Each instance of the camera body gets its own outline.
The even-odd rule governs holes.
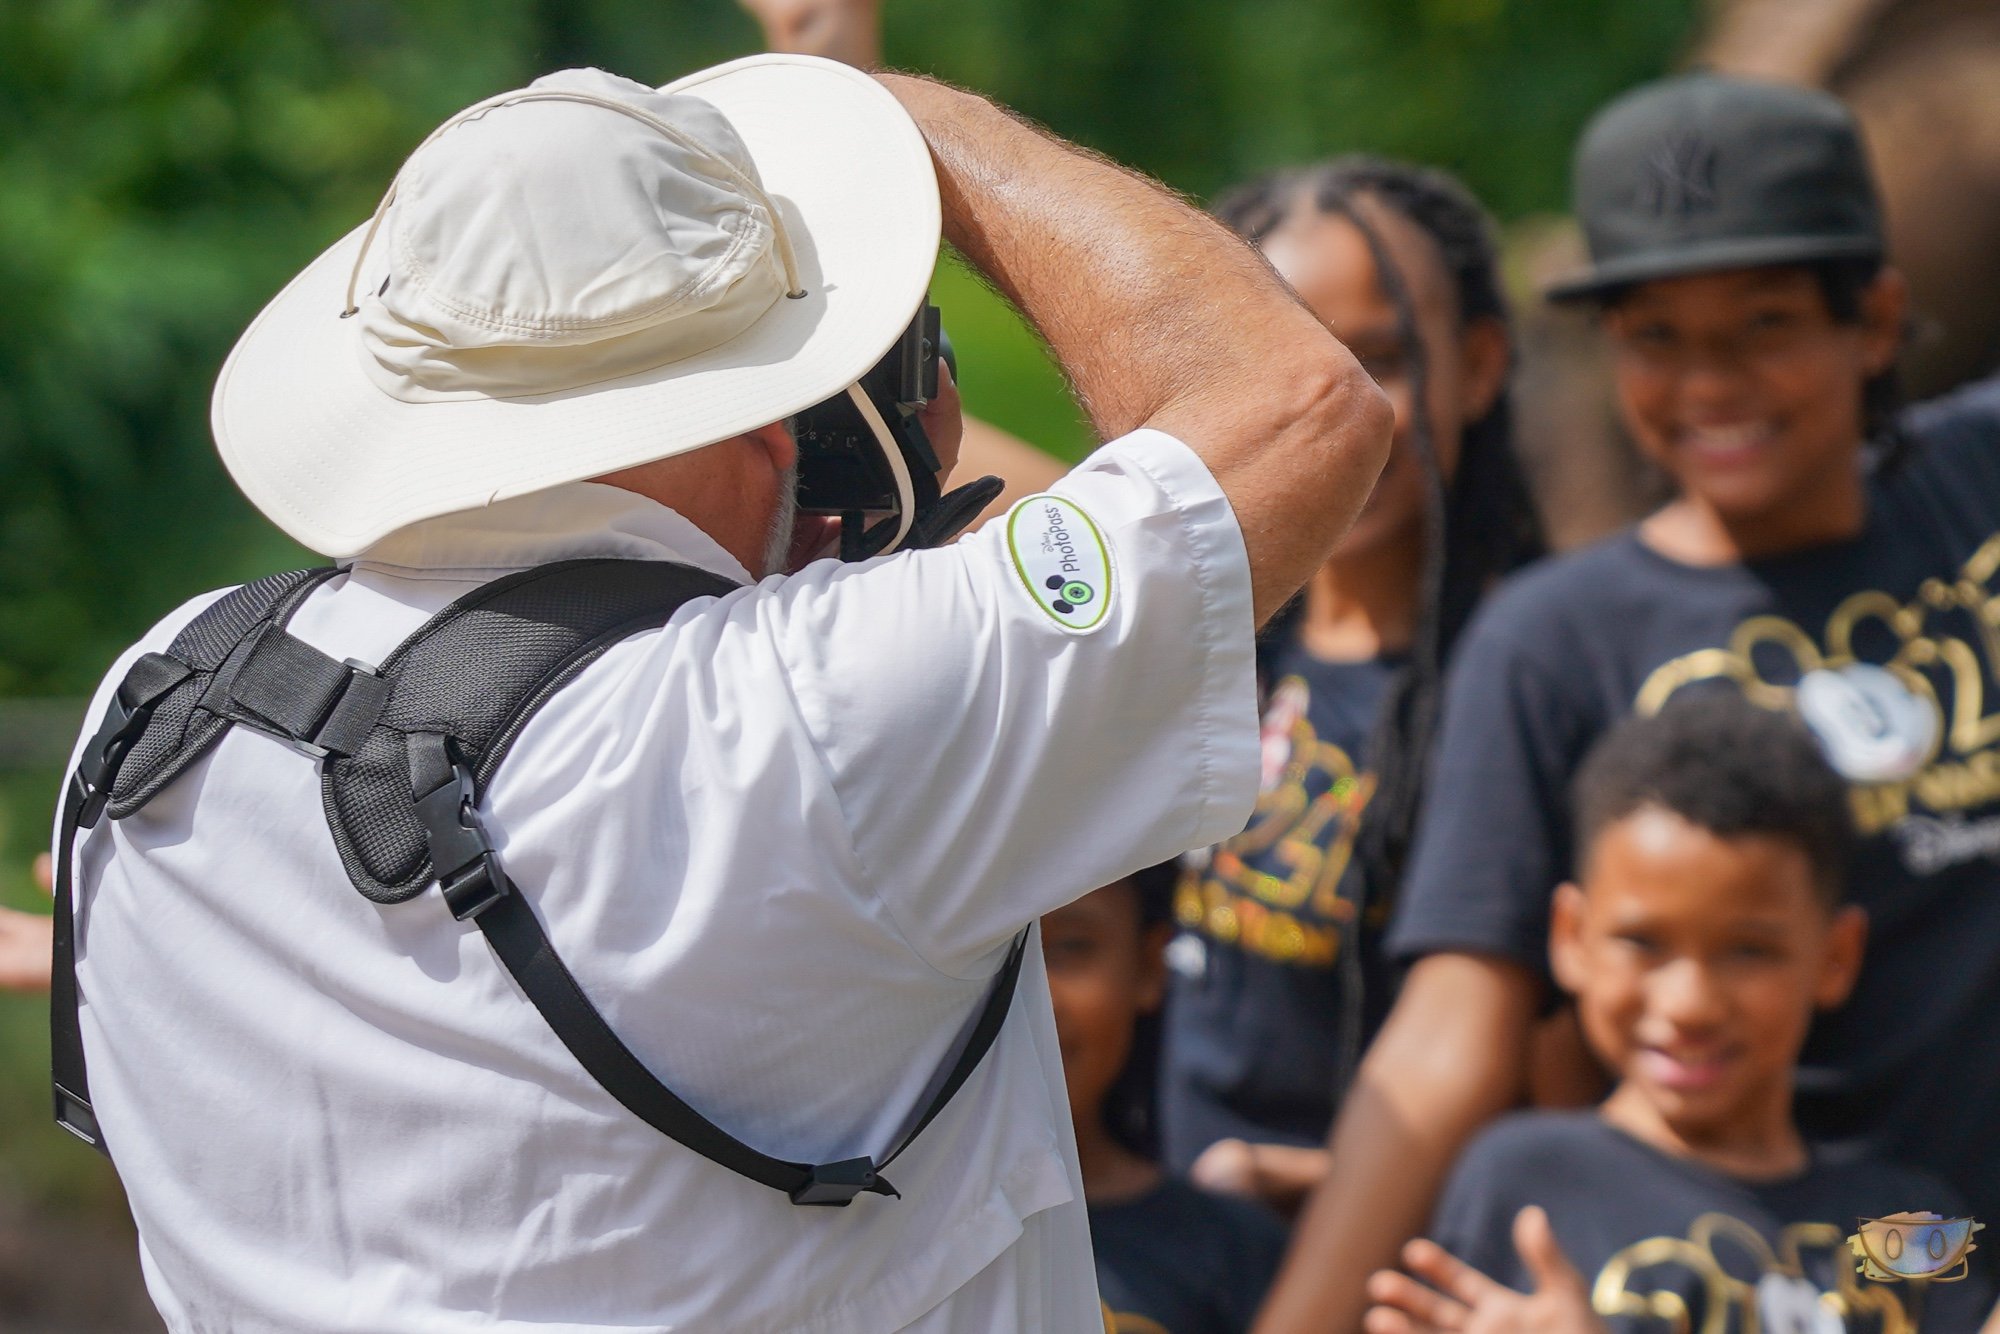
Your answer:
[[[800,513],[840,517],[839,558],[859,561],[893,549],[940,546],[958,535],[1004,490],[999,478],[985,477],[941,495],[938,457],[918,417],[938,392],[940,359],[957,375],[957,365],[941,328],[938,307],[925,303],[898,341],[858,383],[837,395],[794,415],[788,423],[798,450],[797,506]]]
[[[932,501],[939,461],[916,416],[937,393],[941,338],[939,308],[926,303],[900,338],[858,384],[891,438],[884,442],[851,395],[843,393],[796,414],[789,423],[798,449],[798,509],[805,514],[832,515],[896,513],[904,503],[889,449],[893,445],[922,504],[922,478],[930,479]]]

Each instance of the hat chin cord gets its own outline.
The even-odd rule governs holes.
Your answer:
[[[916,510],[915,488],[904,452],[873,401],[859,382],[848,385],[846,393],[870,429],[894,479],[896,490],[897,510],[892,522],[898,525],[889,541],[873,554],[885,554],[897,550],[909,534]],[[859,516],[843,516],[842,548],[850,541],[847,530],[849,523],[859,525],[862,521]]]

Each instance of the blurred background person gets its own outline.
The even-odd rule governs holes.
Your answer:
[[[1167,1160],[1205,1186],[1253,1195],[1289,1213],[1325,1173],[1325,1135],[1360,1048],[1386,1013],[1394,978],[1381,953],[1380,927],[1391,906],[1424,784],[1445,659],[1478,599],[1504,574],[1540,551],[1539,529],[1515,455],[1507,383],[1512,352],[1493,227],[1476,200],[1451,176],[1411,164],[1353,155],[1261,177],[1219,199],[1214,213],[1260,249],[1321,320],[1343,338],[1390,397],[1396,412],[1395,450],[1361,518],[1297,600],[1260,638],[1264,765],[1258,811],[1246,831],[1192,861],[1180,891],[1162,1095]]]
[[[1172,932],[1169,911],[1177,865],[1165,862],[1103,887],[1041,918],[1042,939],[1102,1298],[1113,1334],[1222,1334],[1247,1329],[1282,1258],[1286,1232],[1277,1218],[1257,1203],[1203,1192],[1158,1164],[1155,1143],[1154,1079],[1159,1041],[1158,1015],[1166,987],[1165,949]]]
[[[1573,837],[1562,796],[1590,743],[1629,712],[1652,712],[1690,682],[1724,682],[1765,706],[1798,710],[1849,784],[1864,839],[1850,878],[1876,932],[1853,1002],[1817,1025],[1800,1058],[1799,1113],[1804,1130],[1925,1166],[1964,1190],[1976,1215],[2000,1211],[2000,953],[2000,870],[1988,853],[2000,831],[2000,786],[1990,781],[1995,737],[1981,705],[1996,683],[1990,581],[2000,561],[2000,385],[1986,384],[1901,415],[1894,371],[1906,324],[1907,287],[1887,261],[1877,198],[1854,122],[1834,98],[1775,85],[1696,74],[1625,95],[1597,116],[1577,152],[1575,192],[1593,263],[1551,294],[1595,306],[1610,346],[1624,423],[1650,459],[1674,480],[1675,496],[1638,526],[1526,573],[1488,602],[1459,650],[1440,737],[1442,759],[1388,947],[1412,969],[1334,1131],[1331,1176],[1309,1207],[1262,1327],[1273,1330],[1350,1329],[1360,1320],[1360,1281],[1418,1229],[1462,1144],[1526,1091],[1530,1026],[1550,999],[1546,950],[1550,889],[1571,871]],[[1595,1064],[1579,1047],[1568,1057],[1587,1085]]]

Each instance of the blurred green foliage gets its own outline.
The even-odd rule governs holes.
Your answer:
[[[294,271],[369,212],[399,161],[428,128],[464,104],[562,65],[595,64],[655,82],[757,48],[754,24],[725,0],[0,0],[0,477],[0,695],[80,695],[144,627],[192,593],[311,559],[257,518],[228,482],[207,439],[210,384],[237,333]],[[1416,157],[1457,169],[1507,219],[1560,208],[1570,139],[1591,108],[1619,88],[1668,68],[1687,40],[1697,0],[885,0],[888,59],[987,91],[1055,129],[1201,197],[1268,166],[1356,148]],[[1088,448],[1088,435],[1031,333],[972,277],[946,263],[936,281],[972,410],[1068,458]],[[25,1127],[0,1143],[0,1191],[47,1203],[114,1198],[90,1155],[44,1127],[42,1008],[35,1002],[0,1002],[0,1124]],[[0,897],[32,901],[23,866],[45,837],[53,774],[0,779]]]
[[[757,48],[755,26],[728,0],[317,0],[40,0],[0,7],[0,431],[0,694],[79,692],[152,619],[192,592],[305,558],[254,517],[225,479],[206,437],[208,387],[236,332],[303,261],[366,215],[403,152],[456,107],[560,65],[589,62],[655,81]],[[1611,91],[1663,68],[1683,43],[1694,0],[886,0],[888,58],[991,92],[1062,132],[1201,196],[1266,165],[1357,147],[1416,156],[1457,168],[1506,217],[1559,206],[1569,139],[1587,111]],[[1067,455],[1086,441],[1031,340],[974,284],[949,272],[939,281],[975,411]]]

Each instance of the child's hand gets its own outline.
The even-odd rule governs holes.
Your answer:
[[[1194,1184],[1212,1192],[1238,1195],[1260,1200],[1289,1218],[1325,1177],[1330,1159],[1327,1150],[1279,1144],[1251,1143],[1236,1139],[1224,1139],[1213,1144],[1190,1165],[1189,1177]]]
[[[1254,1197],[1257,1192],[1256,1156],[1253,1147],[1241,1139],[1230,1138],[1217,1141],[1201,1153],[1189,1167],[1188,1177],[1196,1186],[1217,1193]]]
[[[1413,1240],[1403,1249],[1403,1263],[1431,1287],[1393,1270],[1378,1271],[1369,1281],[1368,1294],[1375,1303],[1365,1318],[1366,1334],[1604,1334],[1605,1326],[1591,1306],[1588,1285],[1562,1252],[1544,1210],[1530,1205],[1517,1215],[1513,1229],[1516,1248],[1534,1280],[1534,1291],[1521,1294],[1462,1262],[1428,1239]]]

